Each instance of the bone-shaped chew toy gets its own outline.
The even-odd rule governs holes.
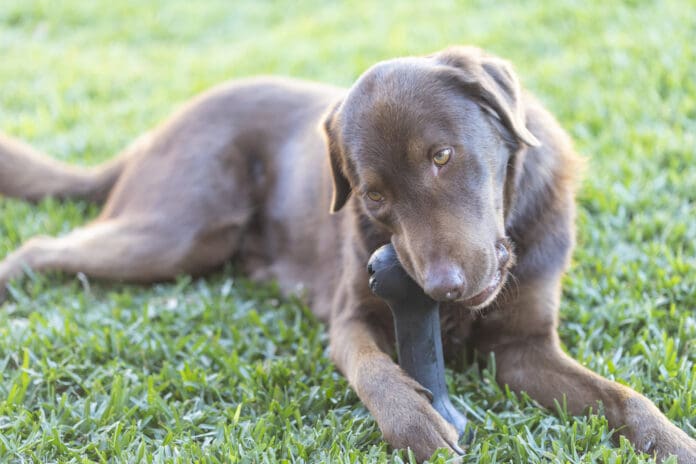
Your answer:
[[[432,405],[445,419],[455,427],[461,437],[465,431],[467,420],[451,403],[446,387],[439,315],[439,304],[424,293],[422,289],[403,269],[391,244],[387,244],[376,250],[372,255],[368,263],[369,283],[371,290],[378,296],[386,301],[392,312],[395,326],[398,360],[399,364],[406,373],[432,393]]]

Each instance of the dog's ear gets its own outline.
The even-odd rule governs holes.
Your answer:
[[[510,64],[502,59],[486,54],[480,49],[473,47],[451,47],[439,53],[431,56],[436,62],[456,69],[452,76],[472,94],[480,99],[482,104],[490,110],[517,139],[527,145],[536,147],[541,145],[539,141],[526,127],[525,113],[523,103],[520,95],[521,91],[517,77]]]
[[[324,119],[323,127],[326,138],[333,181],[333,194],[331,203],[330,212],[334,213],[340,210],[346,203],[351,193],[351,187],[349,181],[344,173],[345,167],[345,162],[336,133],[335,126],[336,118],[341,102],[333,104]]]

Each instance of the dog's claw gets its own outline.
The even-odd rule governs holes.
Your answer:
[[[425,395],[432,404],[434,397],[433,393],[430,389],[423,387],[420,388],[419,392]]]
[[[452,444],[451,445],[452,449],[459,455],[461,456],[465,454],[465,451],[456,443]]]
[[[656,446],[656,441],[650,438],[644,446],[643,452],[650,455],[654,454]]]

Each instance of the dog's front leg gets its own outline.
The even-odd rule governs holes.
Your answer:
[[[696,463],[696,442],[667,419],[650,400],[630,388],[604,378],[584,367],[561,351],[555,325],[558,298],[556,285],[538,284],[520,286],[520,296],[516,302],[501,310],[500,317],[494,316],[481,324],[477,335],[478,349],[495,352],[497,379],[501,385],[507,384],[515,391],[525,391],[529,396],[548,408],[554,408],[556,400],[560,404],[565,403],[569,412],[574,415],[582,414],[590,408],[597,410],[598,402],[602,403],[610,426],[629,439],[638,450],[655,455],[661,460],[675,454],[681,463]]]
[[[426,460],[440,447],[460,451],[457,445],[458,433],[453,426],[444,420],[431,405],[427,390],[404,373],[387,353],[385,328],[379,326],[369,315],[375,311],[389,314],[389,310],[384,303],[372,297],[370,301],[348,306],[331,320],[330,341],[331,357],[375,419],[386,440],[392,447],[400,449],[411,448],[419,462]]]

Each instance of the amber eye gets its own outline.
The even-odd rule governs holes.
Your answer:
[[[379,192],[375,191],[370,191],[365,195],[371,200],[377,202],[381,202],[384,198]]]
[[[450,159],[453,153],[453,148],[445,148],[435,153],[433,157],[433,161],[436,165],[440,167],[445,165]]]

